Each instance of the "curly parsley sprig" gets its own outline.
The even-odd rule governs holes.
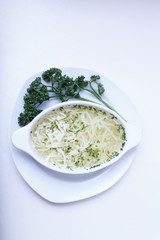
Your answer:
[[[114,108],[104,101],[101,97],[105,90],[103,85],[100,81],[100,75],[91,75],[90,80],[86,80],[84,76],[79,76],[75,79],[66,75],[63,75],[61,70],[57,68],[51,68],[43,73],[41,77],[37,77],[30,85],[28,89],[27,87],[27,92],[24,97],[24,111],[20,114],[18,118],[18,122],[20,126],[25,126],[35,118],[42,110],[39,108],[43,102],[50,100],[55,98],[65,102],[71,99],[76,99],[80,100],[94,102],[90,100],[82,97],[81,96],[81,92],[85,91],[88,92],[110,109],[118,113]],[[42,83],[42,79],[43,79],[46,84]]]

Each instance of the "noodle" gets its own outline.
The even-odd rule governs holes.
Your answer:
[[[118,155],[120,151],[122,151],[126,141],[124,128],[117,118],[110,114],[96,108],[88,106],[75,105],[73,106],[62,107],[51,112],[39,121],[37,125],[32,129],[31,136],[32,142],[35,149],[42,157],[46,161],[61,168],[63,167],[71,169],[82,167],[88,169],[98,166],[109,161]]]

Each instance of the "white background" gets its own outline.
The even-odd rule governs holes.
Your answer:
[[[45,239],[50,240],[97,239],[104,240],[108,239],[113,240],[121,239],[126,240],[160,240],[160,159],[159,152],[160,141],[159,137],[160,133],[160,51],[160,1],[152,0],[129,1],[121,0],[106,1],[102,0],[85,1],[49,0],[1,0],[0,5],[0,95],[1,99],[0,104],[1,110],[0,123],[0,145],[1,149],[0,166],[0,240],[40,240]],[[11,114],[20,90],[27,78],[36,73],[52,67],[74,67],[72,66],[91,69],[108,77],[125,92],[135,104],[142,117],[143,125],[143,137],[137,151],[137,155],[127,174],[115,185],[104,193],[92,198],[74,203],[60,205],[47,202],[36,194],[24,181],[16,169],[9,149],[8,130],[11,120]]]

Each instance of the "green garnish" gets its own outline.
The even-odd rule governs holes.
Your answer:
[[[57,68],[51,68],[43,73],[41,77],[37,77],[30,85],[28,89],[27,87],[27,92],[24,97],[24,111],[19,114],[18,121],[19,126],[25,126],[35,118],[42,110],[40,107],[42,103],[51,99],[58,99],[63,102],[67,101],[71,99],[76,99],[80,100],[94,102],[90,100],[82,97],[81,97],[80,93],[84,91],[88,92],[101,102],[103,104],[121,116],[115,109],[106,102],[101,97],[105,90],[103,85],[100,81],[100,75],[92,75],[89,80],[85,80],[85,76],[79,76],[74,79],[68,76],[62,74],[61,70]],[[42,78],[46,83],[45,85],[42,80]]]

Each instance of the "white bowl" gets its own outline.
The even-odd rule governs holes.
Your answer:
[[[94,172],[109,166],[114,163],[121,159],[122,156],[128,151],[134,147],[139,144],[141,137],[141,130],[139,129],[135,126],[125,121],[117,114],[111,110],[101,105],[93,103],[82,101],[70,101],[68,102],[60,103],[48,108],[44,110],[32,120],[33,121],[24,127],[20,128],[13,133],[12,138],[12,142],[15,147],[27,153],[33,157],[37,162],[50,169],[59,172],[63,173],[76,174],[81,174]],[[42,158],[36,151],[34,148],[32,143],[30,134],[32,130],[39,120],[43,118],[44,116],[52,111],[61,107],[69,106],[73,106],[71,105],[75,105],[90,106],[96,108],[114,115],[120,122],[123,126],[125,131],[126,138],[126,142],[124,146],[122,151],[120,151],[118,156],[103,164],[94,168],[88,169],[88,170],[82,167],[77,169],[71,170],[67,168],[60,168],[45,161]]]

